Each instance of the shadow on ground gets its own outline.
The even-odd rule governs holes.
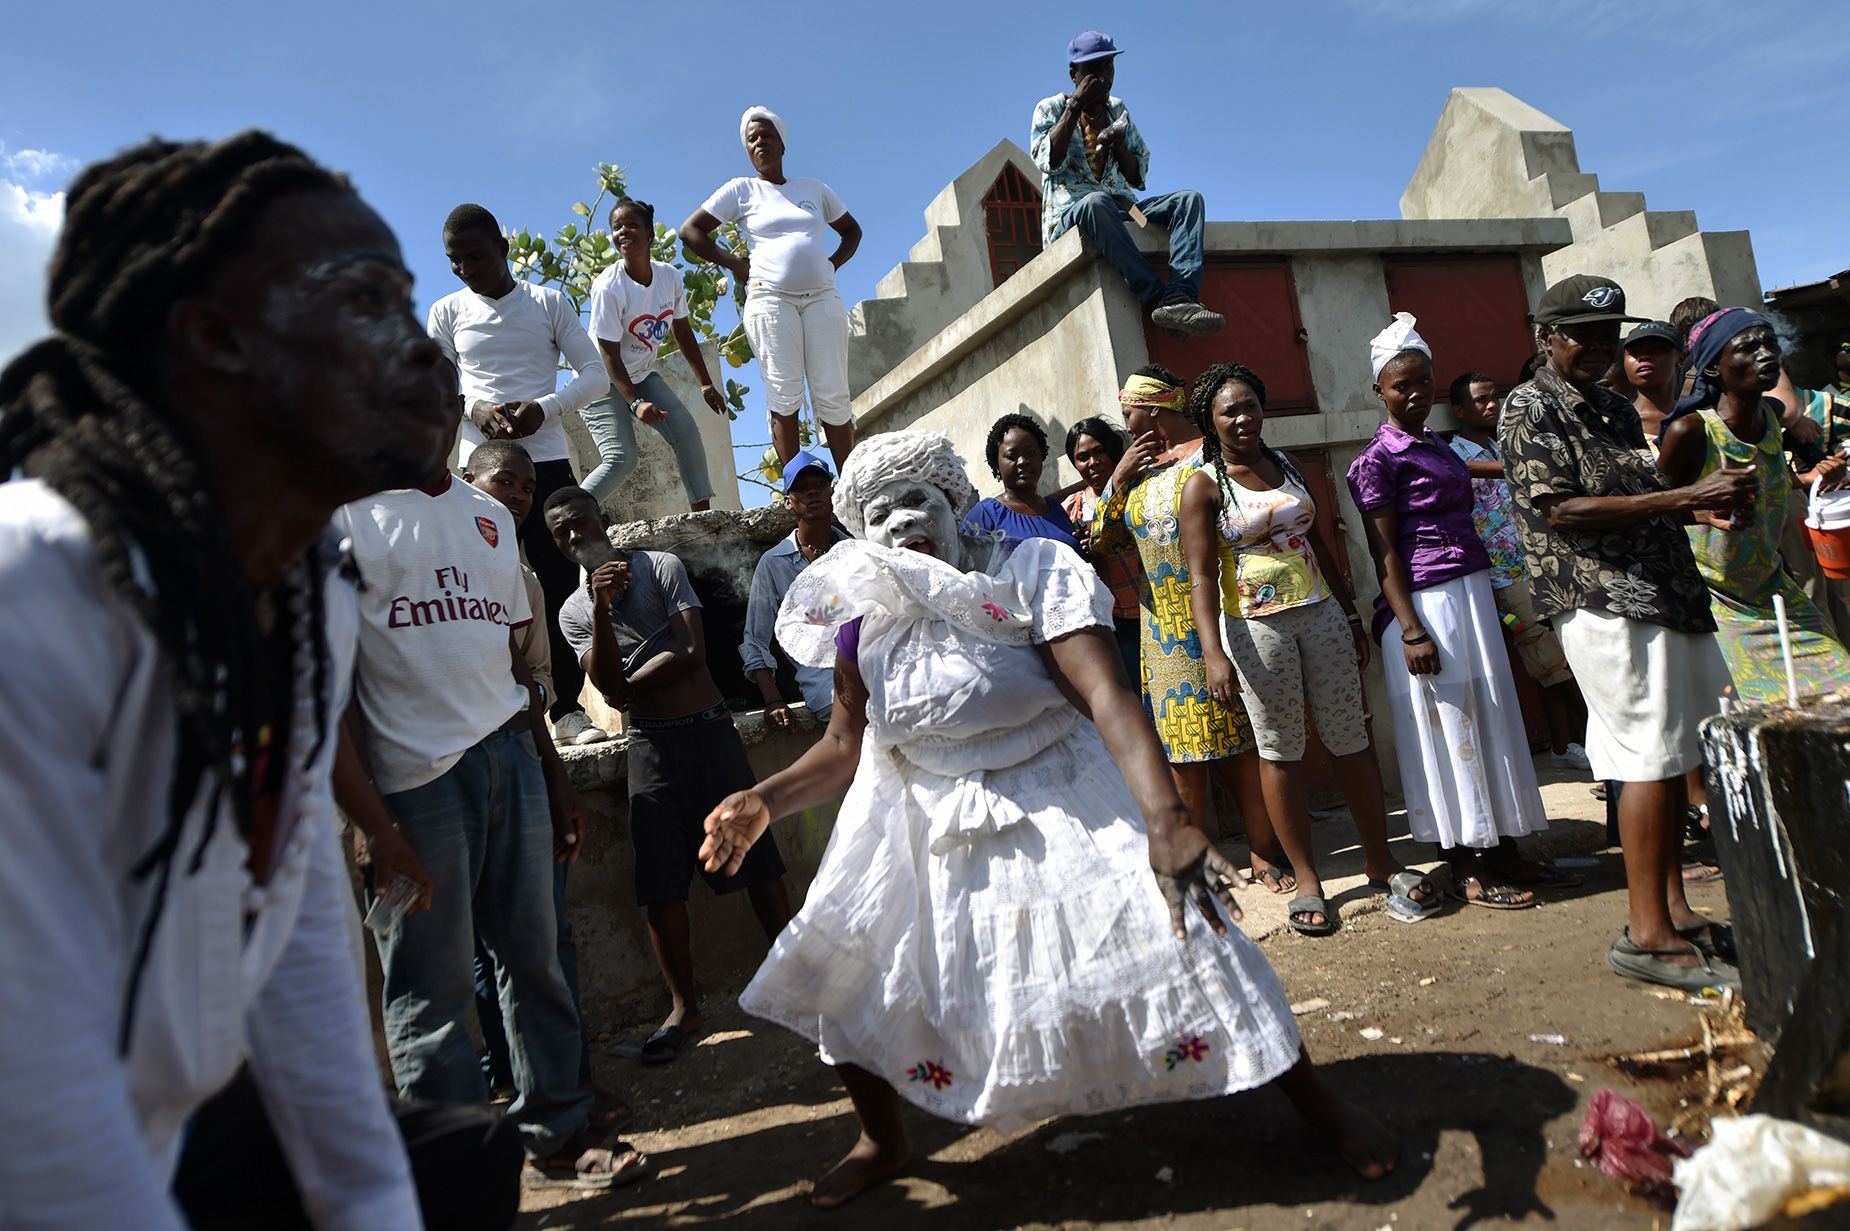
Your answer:
[[[1044,1226],[1076,1221],[1099,1223],[1233,1211],[1271,1225],[1319,1226],[1299,1211],[1334,1205],[1369,1211],[1372,1228],[1429,1180],[1441,1133],[1472,1136],[1482,1169],[1452,1198],[1443,1222],[1419,1222],[1460,1231],[1482,1224],[1554,1215],[1537,1191],[1547,1153],[1544,1125],[1574,1107],[1576,1094],[1553,1073],[1503,1056],[1453,1052],[1357,1057],[1325,1066],[1331,1084],[1386,1115],[1403,1137],[1400,1167],[1385,1181],[1365,1183],[1309,1134],[1282,1096],[1269,1089],[1207,1102],[1153,1107],[1103,1117],[1062,1119],[1010,1140],[911,1114],[915,1161],[903,1179],[868,1192],[839,1216],[842,1226],[882,1228]],[[519,1226],[575,1229],[617,1225],[726,1226],[773,1229],[817,1226],[826,1216],[807,1204],[808,1182],[852,1143],[854,1123],[825,1069],[796,1104],[841,1106],[838,1115],[789,1121],[709,1143],[662,1149],[654,1154],[655,1174],[630,1189],[526,1214]],[[802,1174],[792,1174],[790,1160],[804,1160]]]

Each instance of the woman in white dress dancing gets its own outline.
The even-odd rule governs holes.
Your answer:
[[[1029,539],[998,564],[957,530],[976,493],[947,437],[903,430],[858,445],[836,486],[835,513],[856,536],[807,568],[784,599],[777,638],[797,662],[835,668],[835,706],[826,735],[791,767],[724,801],[706,820],[708,869],[734,868],[773,820],[847,793],[808,898],[740,1000],[745,1009],[811,1038],[842,1077],[860,1120],[861,1138],[811,1194],[816,1205],[836,1206],[904,1166],[910,1157],[899,1114],[900,1096],[942,1117],[1010,1133],[1047,1117],[1217,1096],[1277,1080],[1308,1122],[1366,1177],[1385,1175],[1396,1159],[1395,1139],[1372,1115],[1339,1099],[1313,1070],[1274,972],[1251,940],[1222,921],[1241,918],[1229,887],[1240,875],[1189,822],[1150,723],[1124,679],[1111,633],[1111,597],[1089,567],[1064,543]],[[1213,934],[1185,933],[1185,904],[1192,899]]]

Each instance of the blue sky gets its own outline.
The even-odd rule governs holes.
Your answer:
[[[737,115],[752,102],[776,108],[791,125],[788,171],[828,180],[863,224],[867,239],[840,279],[848,302],[860,300],[921,235],[923,205],[1002,136],[1024,144],[1032,103],[1064,86],[1064,44],[1083,25],[1110,30],[1124,49],[1117,83],[1154,152],[1151,188],[1199,187],[1214,219],[1392,217],[1451,86],[1500,85],[1575,130],[1581,162],[1607,189],[1645,191],[1654,209],[1696,209],[1704,229],[1751,229],[1763,286],[1808,281],[1850,266],[1850,159],[1842,155],[1850,106],[1850,28],[1828,0],[1559,0],[1546,4],[1461,0],[1301,0],[1275,5],[1187,0],[1132,6],[953,0],[922,6],[788,0],[778,5],[429,4],[330,0],[311,6],[105,3],[13,8],[0,71],[0,358],[42,332],[42,275],[65,182],[76,166],[149,135],[205,137],[263,125],[348,173],[401,237],[423,304],[453,288],[437,235],[445,212],[463,199],[485,203],[504,223],[552,232],[592,192],[591,165],[615,161],[665,220],[679,220],[726,178],[749,171],[737,139]],[[739,440],[766,438],[756,401],[735,430]]]

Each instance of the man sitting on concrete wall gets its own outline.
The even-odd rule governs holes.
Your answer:
[[[739,652],[745,673],[761,689],[766,719],[776,730],[791,730],[793,719],[776,680],[775,621],[785,595],[801,571],[847,535],[834,525],[832,475],[825,463],[810,450],[800,450],[783,468],[784,503],[799,520],[795,530],[761,556],[753,575],[745,620],[745,636]],[[826,725],[833,703],[833,670],[795,664],[794,670],[799,690],[813,720]]]
[[[545,523],[561,554],[588,572],[588,581],[567,599],[559,615],[560,628],[586,674],[612,707],[629,713],[629,800],[637,895],[673,1005],[665,1022],[642,1046],[643,1063],[671,1062],[702,1024],[692,966],[691,933],[686,902],[708,813],[732,792],[751,789],[757,780],[723,697],[708,668],[700,605],[681,562],[668,552],[620,551],[609,542],[606,517],[588,490],[567,487],[553,494],[544,507]],[[736,873],[701,873],[717,895],[745,889],[767,939],[774,939],[791,917],[781,856],[768,836],[755,846]]]
[[[485,1103],[488,1092],[466,1020],[474,994],[472,960],[477,933],[494,958],[519,1095],[507,1113],[520,1129],[528,1158],[525,1183],[577,1188],[610,1187],[637,1178],[646,1160],[623,1142],[610,1142],[594,1122],[593,1095],[580,1087],[580,1020],[557,954],[553,863],[575,860],[584,840],[584,820],[546,727],[517,632],[533,618],[519,559],[516,520],[498,500],[441,472],[429,486],[389,491],[342,508],[336,516],[361,579],[358,664],[334,785],[339,806],[370,836],[396,825],[415,847],[432,882],[426,911],[408,914],[378,935],[386,1048],[401,1096],[445,1103]]]
[[[1150,153],[1123,102],[1110,94],[1118,50],[1109,35],[1088,29],[1072,40],[1067,56],[1074,91],[1054,95],[1037,103],[1032,120],[1030,155],[1043,174],[1043,243],[1049,245],[1075,226],[1120,274],[1156,324],[1178,336],[1201,336],[1223,329],[1226,318],[1198,303],[1203,262],[1205,211],[1201,194],[1191,189],[1139,198],[1144,191]],[[1168,228],[1170,281],[1165,287],[1124,227],[1127,219],[1142,226],[1151,221]]]

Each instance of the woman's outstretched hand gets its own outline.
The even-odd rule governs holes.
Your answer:
[[[1229,918],[1237,922],[1244,917],[1231,888],[1242,881],[1240,871],[1215,848],[1200,829],[1179,823],[1160,835],[1150,836],[1150,861],[1160,890],[1169,908],[1173,932],[1178,940],[1186,937],[1186,902],[1192,899],[1216,935],[1225,935],[1226,928],[1213,906],[1217,898]]]
[[[709,814],[704,823],[706,837],[697,856],[706,870],[730,875],[737,872],[750,848],[774,820],[768,805],[756,789],[730,794]]]

